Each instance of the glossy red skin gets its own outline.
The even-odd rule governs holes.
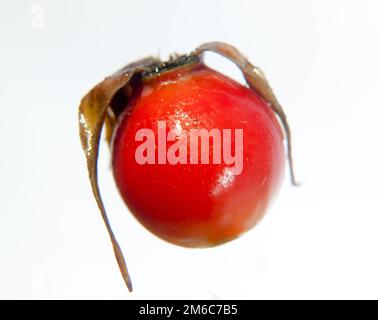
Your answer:
[[[140,91],[127,106],[118,124],[113,141],[113,169],[115,180],[122,197],[133,214],[146,228],[159,237],[174,244],[189,247],[209,247],[226,242],[239,236],[254,226],[261,219],[273,197],[280,187],[284,169],[284,151],[282,130],[273,112],[257,93],[227,77],[201,64],[193,67],[169,72],[143,84]],[[221,179],[227,164],[157,164],[139,165],[135,159],[135,150],[141,142],[135,142],[135,135],[138,129],[145,128],[153,129],[157,138],[157,121],[167,120],[167,131],[173,128],[175,123],[179,122],[184,130],[194,128],[243,129],[244,140],[243,169],[241,174],[234,176],[232,183],[224,184]]]

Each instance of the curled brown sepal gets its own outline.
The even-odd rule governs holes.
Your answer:
[[[111,102],[115,95],[123,88],[127,85],[133,76],[161,62],[154,58],[147,58],[126,66],[111,76],[106,78],[87,93],[85,97],[83,98],[79,107],[79,127],[81,143],[86,156],[89,177],[93,193],[110,237],[118,264],[124,280],[129,290],[132,291],[132,285],[123,254],[112,230],[110,224],[101,196],[98,184],[97,166],[100,136],[106,119],[107,126],[110,133],[112,130],[112,122],[108,115]]]
[[[220,42],[212,42],[210,43],[206,43],[197,48],[193,53],[193,54],[201,56],[206,51],[214,52],[221,55],[235,63],[241,71],[250,88],[254,89],[271,107],[279,119],[285,132],[287,145],[288,162],[290,171],[291,183],[296,186],[299,185],[295,178],[293,166],[291,134],[291,133],[287,118],[282,107],[278,101],[264,74],[260,69],[249,62],[247,58],[242,55],[236,48],[227,44]]]

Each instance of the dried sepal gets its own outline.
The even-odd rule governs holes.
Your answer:
[[[118,264],[125,282],[129,290],[132,291],[132,285],[123,254],[111,228],[110,224],[101,196],[98,184],[97,166],[100,136],[105,120],[107,125],[107,136],[108,142],[114,126],[114,119],[111,118],[110,105],[112,100],[117,93],[128,84],[133,76],[161,62],[154,58],[147,58],[128,65],[103,81],[90,90],[82,100],[79,109],[79,127],[81,143],[86,156],[88,171],[93,193],[110,237]]]
[[[292,151],[291,133],[287,118],[282,107],[278,101],[262,70],[250,63],[247,58],[242,55],[236,48],[227,44],[220,42],[212,42],[210,43],[206,43],[197,48],[193,53],[193,54],[201,56],[204,52],[209,51],[214,52],[221,55],[235,63],[242,72],[244,77],[250,88],[254,89],[268,103],[280,120],[286,135],[288,159],[291,181],[292,185],[299,185],[295,178],[293,166]]]

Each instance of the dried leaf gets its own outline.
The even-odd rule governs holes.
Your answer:
[[[211,51],[219,54],[230,60],[236,64],[242,72],[249,86],[262,96],[263,99],[269,104],[280,120],[286,135],[288,159],[292,185],[298,185],[294,175],[292,153],[291,131],[285,114],[282,107],[278,101],[262,70],[252,64],[234,47],[224,43],[218,42],[210,42],[202,45],[195,50],[193,54],[201,55],[206,51]]]
[[[86,156],[88,171],[93,193],[101,213],[112,243],[115,255],[124,280],[129,290],[132,291],[132,285],[123,254],[111,228],[101,196],[98,184],[97,165],[100,138],[105,119],[107,120],[109,130],[107,136],[108,140],[114,124],[107,112],[111,102],[116,93],[126,85],[135,74],[142,72],[146,69],[161,62],[154,58],[147,58],[126,66],[94,87],[82,100],[79,109],[79,126],[81,143]]]

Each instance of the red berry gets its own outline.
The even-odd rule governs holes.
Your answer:
[[[125,106],[115,133],[113,144],[113,171],[117,185],[124,200],[131,211],[140,222],[153,233],[163,239],[176,244],[189,247],[203,247],[217,245],[237,237],[251,228],[260,220],[280,185],[284,167],[284,154],[282,130],[272,110],[258,94],[233,80],[201,64],[166,72],[163,75],[144,80]],[[243,129],[243,167],[240,174],[234,175],[226,163],[193,164],[138,164],[135,158],[135,151],[142,142],[134,140],[139,129],[149,128],[158,137],[157,121],[166,121],[167,131],[177,128],[187,133],[191,129],[233,129]],[[232,132],[232,149],[235,153],[235,134]],[[189,160],[190,154],[190,143],[186,145]],[[184,139],[185,135],[181,133],[176,140]],[[174,142],[167,142],[168,149]],[[157,148],[154,155],[157,159]]]
[[[105,124],[108,143],[112,140],[112,157],[114,177],[123,199],[137,219],[152,232],[161,238],[176,244],[189,247],[201,247],[217,245],[235,238],[254,226],[263,215],[280,185],[283,175],[284,160],[283,129],[286,137],[288,161],[292,184],[296,184],[293,169],[290,128],[284,112],[262,71],[253,65],[235,48],[224,43],[215,42],[203,44],[189,55],[178,56],[164,63],[157,58],[149,57],[127,65],[92,88],[82,99],[79,109],[80,138],[87,162],[89,177],[93,193],[110,237],[119,267],[127,287],[132,291],[132,285],[123,254],[111,227],[101,196],[97,174],[97,163],[101,131]],[[201,61],[205,51],[212,51],[234,62],[242,72],[248,86],[244,86],[204,65]],[[196,132],[197,144],[192,145],[192,131]],[[204,130],[208,136],[200,134]]]

